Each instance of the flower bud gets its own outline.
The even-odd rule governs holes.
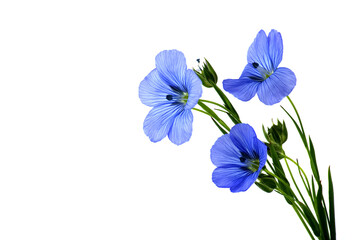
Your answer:
[[[260,174],[258,178],[258,181],[254,183],[259,187],[259,188],[268,193],[272,192],[277,186],[277,183],[274,177],[269,175],[264,174]]]
[[[278,119],[277,124],[278,125],[273,124],[273,126],[269,129],[268,130],[268,134],[270,138],[270,142],[272,142],[282,145],[286,142],[288,135],[286,126],[284,120],[282,124]]]
[[[205,61],[202,67],[200,65],[198,71],[194,69],[193,69],[194,71],[201,80],[204,87],[210,88],[216,85],[218,79],[215,71],[209,62],[205,59]],[[200,62],[199,58],[198,61],[199,62]]]
[[[282,148],[282,145],[286,142],[288,135],[286,126],[284,121],[281,123],[278,119],[277,124],[274,124],[273,122],[273,126],[271,128],[267,128],[267,133],[264,128],[263,126],[263,130],[265,137],[269,144],[273,145],[277,153],[281,155],[285,153],[284,152]]]

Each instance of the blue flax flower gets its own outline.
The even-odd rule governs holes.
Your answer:
[[[153,107],[150,111],[145,119],[143,128],[145,133],[153,143],[161,140],[167,135],[172,142],[178,145],[182,144],[190,139],[192,132],[192,128],[193,116],[191,110],[197,103],[202,94],[201,81],[194,72],[193,70],[187,69],[186,60],[182,52],[175,50],[166,50],[159,53],[155,58],[156,68],[150,72],[140,84],[139,89],[139,96],[143,104]]]
[[[213,182],[220,188],[230,188],[231,192],[236,192],[245,191],[255,182],[266,162],[267,158],[267,148],[265,144],[257,138],[256,134],[251,126],[247,124],[236,124],[230,131],[230,133],[222,136],[216,141],[211,150],[211,159],[214,165],[217,167],[214,171],[212,177]]]
[[[282,59],[283,51],[283,44],[281,34],[275,30],[272,30],[267,37],[266,34],[262,29],[258,34],[248,50],[247,59],[248,63],[245,68],[239,79],[228,79],[223,81],[223,85],[224,89],[242,101],[247,101],[253,98],[257,92],[260,101],[267,105],[272,105],[278,103],[292,91],[296,84],[296,78],[294,73],[290,69],[282,67],[277,68]]]

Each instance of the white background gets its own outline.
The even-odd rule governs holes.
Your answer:
[[[176,147],[167,138],[156,144],[149,141],[142,129],[143,121],[150,108],[142,105],[138,97],[138,84],[155,66],[155,54],[165,49],[179,49],[185,54],[189,68],[196,67],[196,59],[206,57],[218,72],[220,87],[222,79],[239,77],[246,63],[247,50],[259,30],[263,29],[267,32],[274,28],[282,33],[285,48],[281,66],[291,68],[297,76],[297,85],[291,95],[301,114],[306,131],[314,140],[320,172],[325,186],[327,182],[327,166],[331,165],[334,180],[338,239],[353,239],[358,232],[359,203],[356,195],[358,191],[359,145],[359,42],[359,9],[353,1],[249,1],[2,1],[0,5],[0,239],[208,239],[308,239],[307,233],[290,206],[276,193],[266,194],[254,186],[244,193],[233,194],[227,189],[218,189],[210,179],[214,168],[209,157],[210,148],[221,134],[206,116],[195,112],[192,139],[187,143]],[[270,107],[262,104],[256,97],[245,104],[230,96],[243,121],[251,124],[262,140],[261,125],[271,126],[271,119],[286,119],[289,131],[289,140],[285,147],[288,155],[298,159],[307,170],[308,161],[300,140],[293,126],[278,104]],[[219,101],[212,89],[204,89],[203,98]],[[291,111],[289,103],[285,100],[280,104]]]

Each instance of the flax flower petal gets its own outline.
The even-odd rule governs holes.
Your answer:
[[[148,106],[152,107],[163,104],[165,104],[169,101],[165,97],[172,92],[168,85],[161,79],[157,71],[157,69],[154,69],[154,70],[150,72],[140,84],[139,89],[139,97],[142,103]]]
[[[273,69],[276,69],[282,60],[283,52],[283,43],[282,38],[280,33],[273,29],[269,34],[268,38],[269,46],[269,56],[271,60],[273,67]]]
[[[269,56],[269,48],[268,39],[265,32],[263,30],[259,31],[259,32],[251,45],[248,50],[247,61],[251,64],[255,62],[256,63],[257,63],[269,72],[273,71],[273,68],[271,60]]]
[[[230,93],[236,97],[237,98],[243,101],[248,101],[254,97],[258,89],[258,87],[263,79],[261,75],[251,64],[247,64],[242,74],[239,79],[227,79],[223,81],[223,86],[224,90]]]
[[[176,86],[180,91],[186,92],[185,83],[186,79],[185,78],[187,68],[185,56],[182,52],[175,50],[164,50],[157,55],[155,59],[156,64],[156,68],[161,78],[170,86]]]
[[[233,165],[246,166],[240,162],[239,159],[241,156],[239,149],[235,146],[231,139],[229,133],[218,138],[217,140],[211,149],[211,158],[212,162],[215,166],[220,167],[224,165]]]
[[[163,139],[169,132],[172,126],[173,122],[175,118],[182,110],[182,106],[180,105],[174,107],[173,104],[169,104],[157,106],[150,110],[144,121],[144,125],[143,127],[145,134],[149,137],[152,142],[157,142]]]
[[[258,89],[258,96],[261,102],[267,105],[272,105],[278,103],[285,97],[289,95],[294,88],[296,84],[296,77],[294,73],[290,69],[281,67],[276,70],[266,81],[262,82]]]
[[[186,72],[185,83],[186,88],[188,92],[188,99],[186,104],[185,109],[192,109],[197,103],[202,94],[202,83],[201,81],[193,70],[188,69]]]
[[[191,110],[183,110],[174,118],[173,123],[168,135],[170,141],[177,145],[183,144],[189,140],[192,134],[192,130],[193,116]]]
[[[243,178],[247,178],[247,177],[252,174],[248,171],[244,170],[239,167],[233,166],[225,167],[219,167],[214,170],[212,175],[212,179],[216,186],[222,188],[231,188],[232,186],[242,184],[240,183],[246,179]]]

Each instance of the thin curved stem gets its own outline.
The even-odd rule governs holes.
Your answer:
[[[267,163],[273,172],[275,172],[275,170],[273,166],[271,165],[270,161],[267,161]]]
[[[308,186],[310,186],[309,183],[307,176],[305,172],[298,163],[298,162],[289,157],[285,155],[284,157],[286,158],[296,165],[303,174],[304,175]]]
[[[226,110],[228,110],[226,107],[218,103],[208,100],[203,99],[199,99],[199,101],[213,104],[222,108]]]
[[[304,217],[306,218],[305,214],[303,212],[299,206],[297,204],[298,200],[295,200],[290,196],[281,190],[282,189],[276,188],[276,192],[277,192],[285,197],[292,202],[292,206],[294,210],[298,216],[300,220],[304,226],[306,230],[311,238],[311,239],[315,240],[315,239],[309,228],[304,219]]]
[[[204,111],[200,109],[196,108],[192,108],[192,109],[205,114],[211,117],[211,115]]]
[[[285,155],[284,158],[288,159],[289,160],[298,167],[299,173],[300,176],[308,194],[311,200],[313,206],[315,207],[315,203],[312,195],[310,185],[306,174],[299,164],[298,161],[296,161]],[[303,176],[304,174],[304,178]],[[305,176],[305,180],[304,179]],[[306,182],[304,181],[306,180]]]
[[[199,100],[198,103],[198,105],[205,111],[201,111],[203,113],[205,113],[215,120],[225,129],[226,129],[229,133],[230,129],[224,121],[219,117],[218,116],[214,111],[209,108],[206,104]],[[198,108],[197,111],[199,111],[199,110]]]
[[[302,122],[299,114],[293,102],[289,96],[287,96],[287,98],[292,106],[296,114],[299,121],[299,122],[301,129],[302,133],[305,135],[306,135],[304,130]]]
[[[232,110],[225,106],[215,102],[208,100],[201,99],[198,101],[205,103],[209,103],[217,106],[225,110],[218,109],[214,109],[222,112],[223,112],[229,115],[229,117],[235,124],[240,122],[241,121],[237,118],[239,118],[236,112],[233,112]],[[235,119],[235,123],[234,121]]]
[[[284,158],[286,165],[291,177],[294,184],[299,194],[305,205],[309,208],[309,207],[300,190],[296,182],[291,170],[287,161],[287,159],[285,156]],[[306,185],[305,186],[306,188]]]
[[[268,169],[264,168],[263,170],[268,174],[277,179],[281,182],[286,185],[288,185],[288,183],[283,180],[283,179],[279,177],[275,174],[269,171]]]
[[[300,220],[304,226],[309,235],[311,239],[315,240],[315,239],[311,231],[306,223],[304,219],[304,217],[306,218],[305,214],[303,212],[299,206],[298,207],[298,202],[299,202],[295,197],[295,199],[291,196],[286,193],[277,187],[275,190],[277,192],[282,195],[292,203],[291,205],[298,216]],[[284,183],[285,183],[282,179],[276,176],[276,175],[265,169],[263,170],[270,175],[271,175],[275,177]],[[293,192],[291,189],[290,187],[291,192]],[[287,182],[286,184],[288,184]]]
[[[238,114],[233,106],[230,101],[220,88],[215,84],[213,86],[215,90],[223,101],[225,106],[232,114],[231,119],[234,123],[235,124],[241,123],[241,122],[240,118]]]
[[[316,240],[315,239],[306,223],[303,218],[299,212],[299,210],[293,205],[292,205],[294,210],[300,219],[307,231],[312,240]]]

